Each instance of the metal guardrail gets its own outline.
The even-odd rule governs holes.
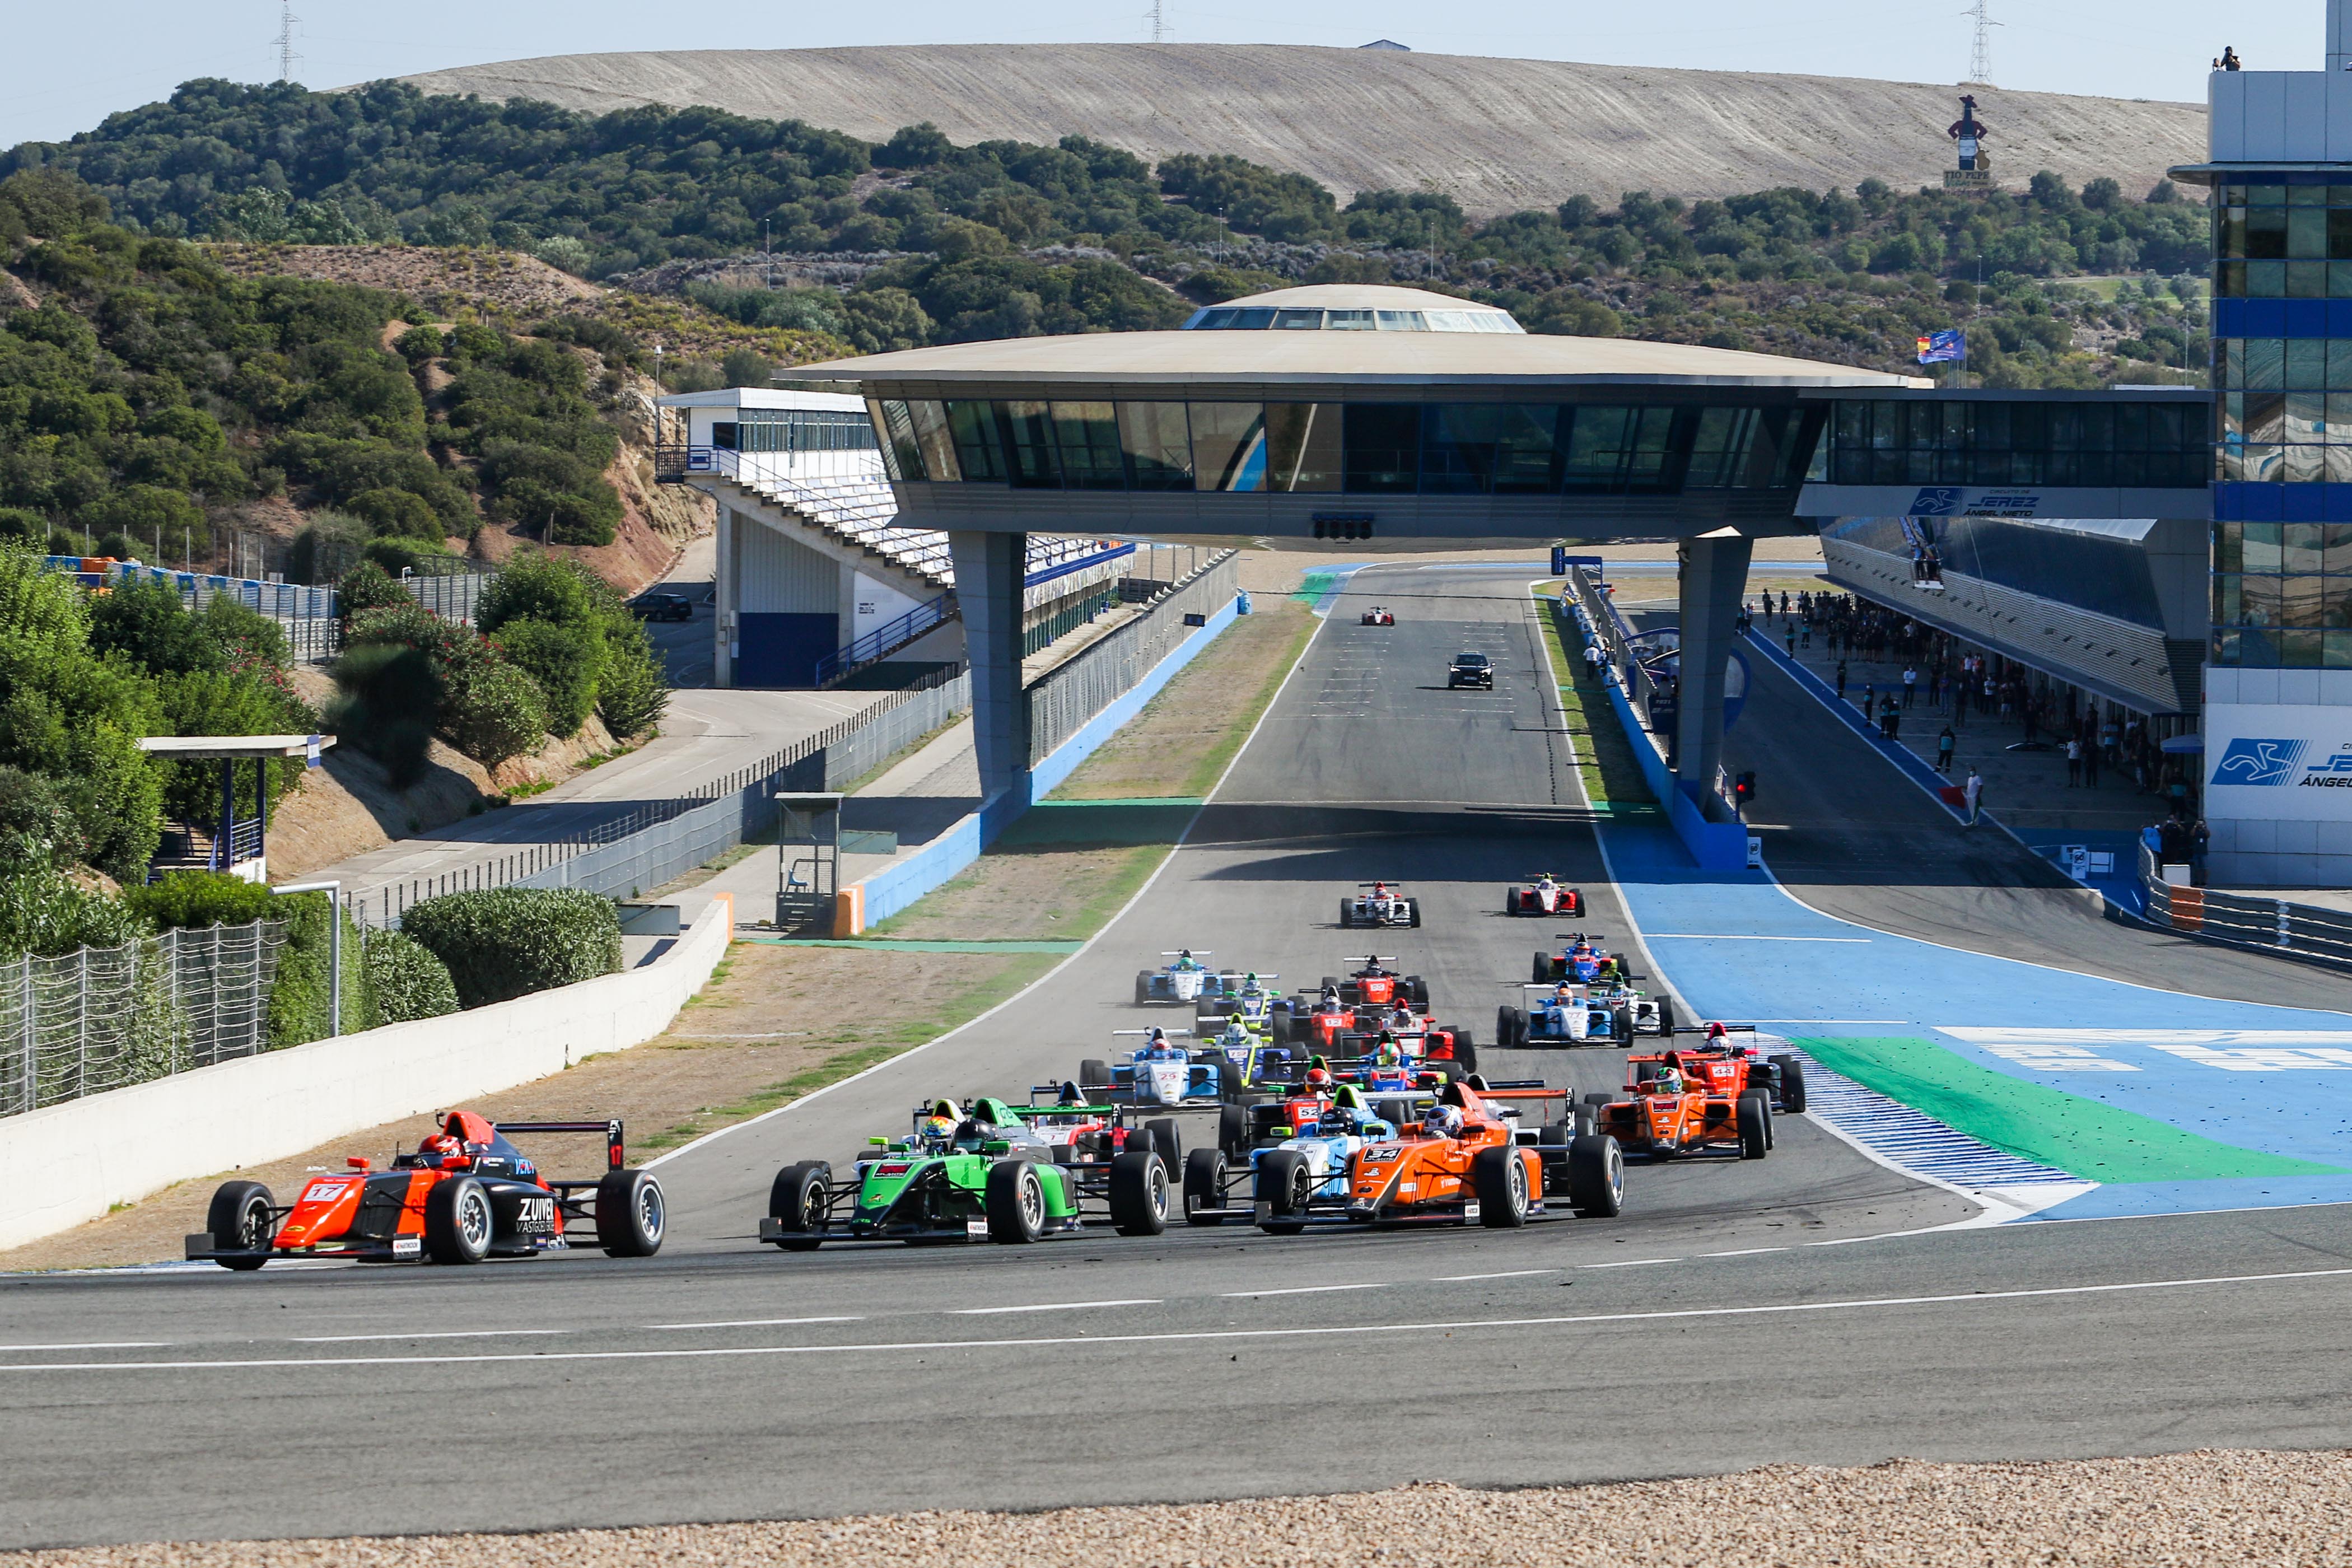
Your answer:
[[[2287,900],[2174,885],[2164,880],[2156,855],[2144,844],[2138,847],[2139,876],[2149,922],[2213,942],[2297,958],[2352,970],[2352,913]]]
[[[120,948],[92,949],[54,958],[27,955],[0,963],[0,1118],[262,1052],[268,1047],[268,1002],[285,931],[284,922],[258,921],[246,926],[171,931]]]
[[[1237,590],[1237,551],[1219,552],[1198,570],[1163,592],[1139,617],[1114,630],[1031,685],[1024,693],[1029,712],[1030,758],[1042,759],[1139,681],[1197,623],[1232,601]]]

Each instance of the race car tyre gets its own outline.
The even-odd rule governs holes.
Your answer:
[[[1336,977],[1328,974],[1321,977],[1318,987],[1318,994],[1323,991],[1336,991],[1339,987],[1339,983]]]
[[[1022,1246],[1037,1241],[1043,1232],[1045,1217],[1045,1198],[1043,1181],[1033,1161],[1005,1158],[990,1166],[985,1182],[983,1200],[988,1238],[993,1243]]]
[[[1279,1046],[1291,1044],[1293,1037],[1293,1015],[1291,1006],[1286,1002],[1277,1002],[1269,1006],[1267,1015],[1269,1033],[1273,1043]]]
[[[1741,1095],[1738,1102],[1737,1117],[1741,1159],[1762,1159],[1769,1151],[1769,1111],[1768,1100],[1761,1091],[1751,1091]]]
[[[1476,1049],[1472,1031],[1466,1027],[1457,1027],[1454,1032],[1454,1058],[1464,1073],[1475,1073],[1477,1069]]]
[[[1531,975],[1532,983],[1542,984],[1551,979],[1551,960],[1549,955],[1538,949],[1534,955]]]
[[[1599,1132],[1600,1128],[1600,1113],[1598,1106],[1589,1103],[1580,1103],[1572,1108],[1572,1130],[1574,1134],[1579,1136]]]
[[[1563,911],[1569,918],[1581,918],[1585,912],[1583,898],[1580,889],[1571,889],[1568,892],[1566,904]]]
[[[1611,1016],[1612,1043],[1622,1047],[1630,1045],[1633,1038],[1633,1016],[1631,1007],[1621,1006],[1612,1010]]]
[[[225,1258],[216,1260],[235,1271],[248,1271],[260,1268],[266,1260],[278,1226],[271,1194],[266,1186],[250,1181],[228,1182],[216,1190],[208,1208],[206,1226],[216,1249],[253,1253],[251,1258]]]
[[[425,1251],[435,1263],[447,1265],[476,1265],[487,1258],[493,1237],[493,1214],[487,1189],[473,1176],[458,1175],[436,1184],[427,1194],[425,1215]]]
[[[1081,1090],[1091,1090],[1108,1087],[1112,1081],[1112,1075],[1106,1061],[1098,1058],[1085,1058],[1080,1062],[1078,1077]]]
[[[776,1243],[782,1250],[810,1251],[821,1247],[827,1226],[831,1173],[828,1162],[802,1162],[782,1168],[772,1184],[769,1214],[782,1230],[797,1233]]]
[[[1402,981],[1404,999],[1412,1005],[1419,1006],[1427,1006],[1427,986],[1423,977],[1416,975],[1408,975]]]
[[[1411,928],[1418,929],[1422,923],[1420,900],[1416,898],[1405,900],[1408,911],[1408,918],[1404,923]]]
[[[1515,1014],[1517,1010],[1506,1004],[1497,1006],[1496,1028],[1496,1038],[1498,1048],[1514,1048],[1515,1032]]]
[[[1136,976],[1135,1001],[1137,1005],[1147,1005],[1150,998],[1151,974],[1150,971],[1139,971]]]
[[[1225,1104],[1238,1104],[1244,1100],[1246,1087],[1244,1076],[1241,1068],[1230,1060],[1222,1060],[1217,1063],[1218,1092],[1219,1100]]]
[[[1168,1168],[1154,1152],[1128,1152],[1114,1158],[1108,1182],[1108,1200],[1114,1228],[1121,1236],[1158,1236],[1165,1231],[1169,1201]]]
[[[1671,1037],[1675,1031],[1673,1005],[1670,997],[1662,996],[1657,999],[1656,1009],[1659,1034]]]
[[[1597,1133],[1584,1133],[1572,1142],[1568,1161],[1570,1202],[1580,1216],[1589,1218],[1617,1217],[1622,1211],[1623,1186],[1623,1163],[1622,1152],[1616,1139]]]
[[[1267,1205],[1266,1217],[1260,1222],[1262,1229],[1277,1236],[1295,1236],[1304,1229],[1313,1179],[1304,1154],[1297,1151],[1278,1149],[1267,1152],[1259,1161],[1254,1196],[1256,1202]]]
[[[1480,1207],[1479,1223],[1486,1228],[1517,1228],[1526,1223],[1529,1200],[1525,1163],[1516,1144],[1480,1149],[1472,1159],[1472,1184]]]
[[[1351,929],[1354,923],[1350,900],[1344,898],[1339,900],[1339,925],[1344,929]]]
[[[1182,1156],[1181,1135],[1178,1123],[1173,1118],[1160,1118],[1146,1124],[1151,1137],[1151,1146],[1166,1165],[1172,1169],[1180,1168]]]
[[[611,1258],[645,1258],[657,1254],[665,1236],[667,1213],[666,1195],[658,1179],[648,1172],[634,1168],[609,1171],[599,1180],[594,1212],[598,1245]]]
[[[1374,1107],[1374,1114],[1381,1120],[1400,1130],[1405,1125],[1416,1120],[1411,1100],[1379,1100]]]
[[[1806,1089],[1802,1065],[1792,1054],[1780,1054],[1768,1058],[1780,1071],[1780,1101],[1783,1111],[1790,1114],[1802,1114],[1806,1109]]]
[[[1608,1091],[1589,1091],[1582,1098],[1581,1102],[1597,1110],[1613,1102],[1616,1097]]]
[[[1247,1108],[1237,1104],[1227,1104],[1220,1108],[1216,1149],[1233,1159],[1245,1157],[1250,1142],[1250,1121]]]
[[[1189,1225],[1201,1226],[1218,1224],[1222,1215],[1211,1212],[1221,1208],[1228,1167],[1224,1152],[1215,1149],[1194,1149],[1185,1158],[1182,1193],[1184,1217]]]

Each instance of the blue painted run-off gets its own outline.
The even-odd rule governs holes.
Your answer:
[[[1765,873],[1695,870],[1675,840],[1658,828],[1613,821],[1598,826],[1622,893],[1659,967],[1697,1017],[1754,1023],[1774,1034],[1828,1037],[1902,1037],[1958,1054],[1988,1068],[2137,1113],[2229,1145],[2324,1163],[2352,1166],[2352,1014],[2275,1007],[2184,994],[1946,947],[1835,920],[1801,903]],[[2105,1185],[2041,1214],[2052,1219],[2352,1201],[2352,1172],[2336,1175]]]

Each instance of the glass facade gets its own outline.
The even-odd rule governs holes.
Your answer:
[[[1826,414],[1820,405],[1697,407],[1595,404],[1031,401],[1027,400],[874,401],[868,405],[892,479],[996,483],[1032,489],[1529,495],[1790,489],[1800,484]]]
[[[719,448],[753,452],[773,452],[873,449],[877,443],[873,426],[867,417],[845,411],[738,408],[735,420],[717,422],[712,426],[712,445]]]
[[[2215,665],[2256,668],[2352,668],[2352,184],[2332,183],[2326,174],[2299,171],[2223,182],[2213,192],[2214,251],[2211,621],[2210,658]]]
[[[2179,401],[2012,402],[1921,399],[1838,400],[1816,477],[1842,485],[1930,485],[2065,487],[2195,488],[2206,483],[2209,459],[2203,405]]]
[[[1506,311],[1466,305],[1460,310],[1328,310],[1310,308],[1212,307],[1194,312],[1181,331],[1297,330],[1462,332],[1523,334],[1525,330]]]
[[[2164,620],[2146,553],[2138,539],[2021,520],[1964,516],[1935,520],[1936,542],[1945,568],[2030,595],[2163,632]],[[1907,560],[1914,540],[1900,517],[1843,517],[1824,528],[1823,535]]]

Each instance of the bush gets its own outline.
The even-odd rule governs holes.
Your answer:
[[[452,554],[439,540],[418,537],[386,537],[373,540],[362,547],[363,560],[379,567],[388,576],[396,578],[403,570],[426,574],[443,572],[462,562],[462,558]]]
[[[267,1025],[269,1049],[275,1050],[329,1037],[331,1024],[329,973],[332,947],[330,918],[342,921],[341,1029],[347,1035],[372,1027],[375,1020],[367,986],[362,933],[346,914],[331,910],[330,896],[322,892],[276,897],[274,913],[287,921],[285,942],[279,952],[268,1001]]]
[[[597,709],[607,728],[616,738],[626,739],[650,732],[665,712],[671,690],[665,671],[642,626],[633,622],[606,635],[606,662],[598,684]]]
[[[604,651],[604,641],[593,631],[534,620],[509,621],[498,631],[497,642],[510,660],[533,679],[543,700],[547,733],[567,739],[577,734],[596,704]]]
[[[483,589],[477,608],[477,624],[485,634],[495,634],[509,621],[532,620],[563,626],[583,626],[594,619],[596,608],[585,574],[571,563],[532,552],[512,558]]]
[[[39,864],[61,869],[78,860],[82,851],[81,830],[65,794],[51,780],[12,766],[0,765],[0,864],[23,867]]]
[[[383,766],[394,789],[405,789],[424,776],[434,722],[443,697],[442,683],[426,654],[415,648],[389,642],[353,646],[336,664],[333,672],[340,691],[330,706],[327,720],[340,739],[347,739]]]
[[[492,770],[509,759],[537,750],[547,732],[549,720],[537,686],[529,675],[509,662],[486,660],[449,673],[440,727],[450,743]]]
[[[362,611],[376,608],[399,607],[415,603],[412,595],[379,565],[372,561],[363,561],[345,574],[338,585],[341,612],[347,621]]]
[[[617,910],[610,900],[582,890],[508,888],[446,895],[414,905],[403,917],[404,931],[446,964],[461,1006],[473,1007],[620,971],[622,946]]]
[[[0,507],[0,543],[37,549],[46,542],[49,524],[37,513],[23,508]]]
[[[179,871],[166,874],[154,883],[126,889],[122,902],[156,929],[205,929],[215,925],[247,925],[256,921],[283,918],[285,911],[268,887],[224,873],[203,871]]]
[[[447,1015],[459,1009],[457,996],[448,968],[430,950],[399,932],[383,931],[369,934],[365,946],[366,984],[374,1002],[374,1022],[380,1026]]]
[[[120,900],[82,888],[57,870],[38,868],[0,877],[0,956],[14,957],[27,953],[51,957],[70,954],[82,946],[103,948],[121,946],[149,933],[142,920]],[[615,916],[615,952],[617,955],[617,920]]]

